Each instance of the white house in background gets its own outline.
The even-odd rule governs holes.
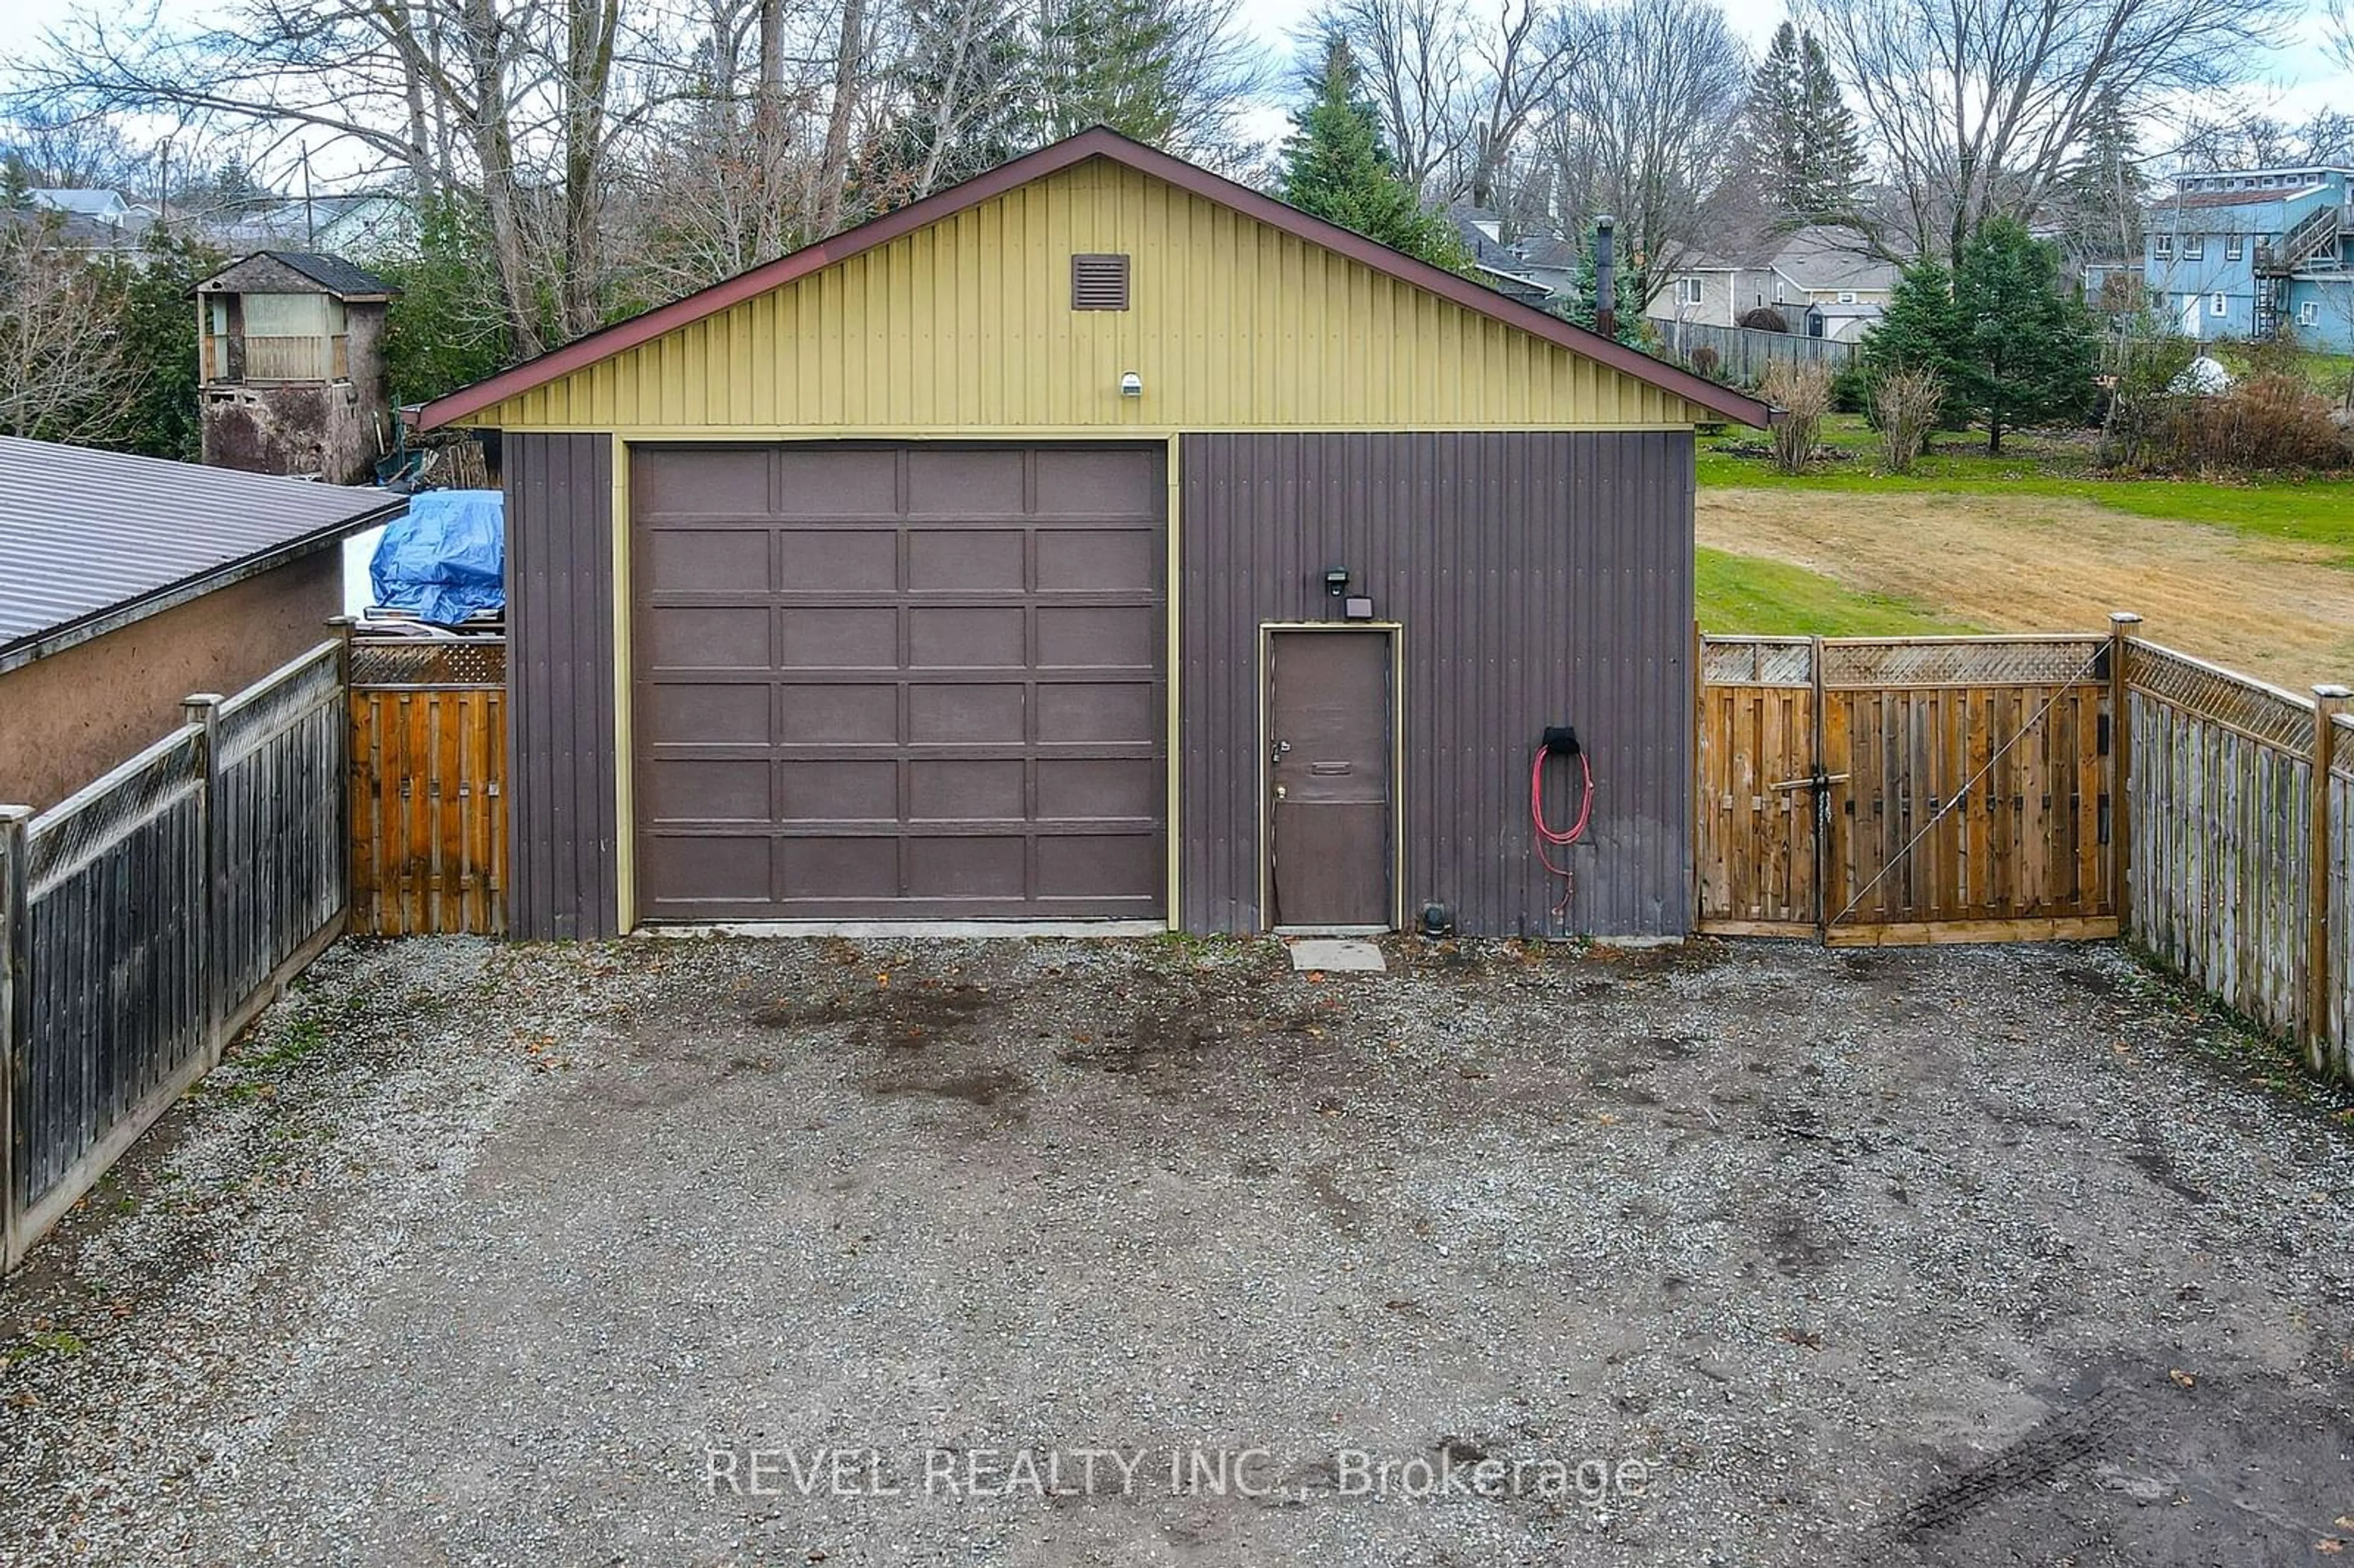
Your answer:
[[[1771,306],[1781,313],[1791,331],[1850,341],[1860,335],[1889,303],[1902,267],[1871,252],[1866,238],[1858,229],[1810,225],[1742,255],[1728,257],[1696,253],[1663,277],[1646,309],[1652,320],[1734,326],[1748,310]],[[1820,317],[1808,314],[1815,306],[1824,307]]]
[[[34,216],[57,215],[47,220],[55,225],[58,241],[73,249],[95,252],[139,252],[156,217],[154,209],[132,202],[114,190],[69,187],[34,187],[27,193]]]
[[[405,196],[383,193],[360,193],[292,200],[228,221],[207,226],[215,242],[233,250],[284,249],[377,260],[415,255],[420,237],[416,207]]]

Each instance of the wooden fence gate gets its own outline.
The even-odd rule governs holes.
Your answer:
[[[1709,934],[1809,936],[1834,945],[2085,938],[2119,934],[2112,843],[2117,643],[2105,635],[2077,638],[1843,639],[1702,638],[1699,651],[1696,854],[1699,929]]]

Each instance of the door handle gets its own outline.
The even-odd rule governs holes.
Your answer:
[[[1274,787],[1273,795],[1274,799],[1279,801],[1288,799],[1288,788],[1280,783]]]

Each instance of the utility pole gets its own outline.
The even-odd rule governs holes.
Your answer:
[[[306,249],[315,249],[316,241],[311,174],[307,153],[307,143],[299,143],[303,185],[303,199],[306,232]]]

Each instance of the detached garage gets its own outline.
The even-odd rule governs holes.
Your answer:
[[[647,925],[748,921],[1106,920],[1214,932],[1383,928],[1434,917],[1479,934],[1678,934],[1690,920],[1693,424],[1767,421],[1765,406],[1105,131],[1091,132],[425,406],[419,423],[501,429],[508,494],[513,927],[525,937],[599,936]]]

